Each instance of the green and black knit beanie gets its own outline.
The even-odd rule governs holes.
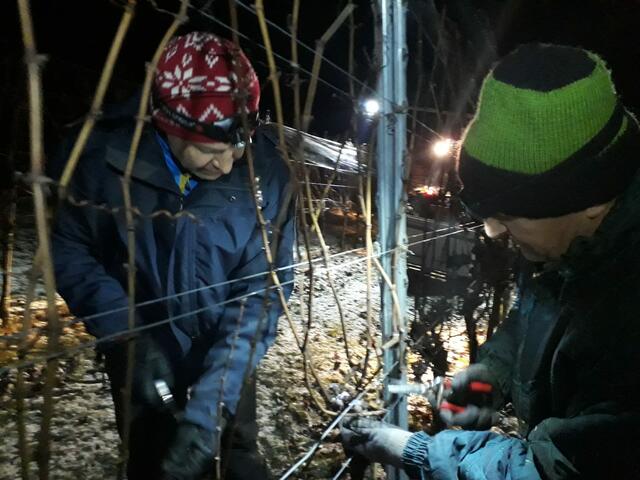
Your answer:
[[[463,187],[460,197],[469,210],[477,216],[485,218],[498,213],[534,219],[560,216],[610,201],[621,193],[631,182],[640,164],[640,134],[636,120],[623,106],[617,97],[610,73],[602,59],[594,53],[573,47],[538,44],[528,44],[520,47],[500,61],[484,81],[476,114],[467,129],[460,150],[458,170]]]

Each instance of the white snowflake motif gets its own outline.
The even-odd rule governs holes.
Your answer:
[[[223,120],[224,116],[220,110],[216,108],[213,104],[210,104],[200,116],[198,120],[201,122],[207,122],[209,121],[209,117],[212,113],[213,114],[215,118],[215,120]]]
[[[205,60],[209,68],[213,68],[213,66],[217,64],[219,60],[219,56],[217,52],[213,49],[210,49],[207,53],[205,57]]]
[[[165,62],[169,60],[177,53],[178,47],[177,42],[173,42],[173,44],[168,47],[165,56],[164,60]]]
[[[204,34],[200,32],[192,32],[185,37],[185,42],[184,46],[187,48],[193,47],[196,51],[200,51],[204,46],[207,41],[210,40],[211,35],[207,34]]]
[[[176,106],[176,111],[181,114],[187,117],[191,118],[191,115],[184,105],[181,103]]]
[[[170,89],[170,94],[172,98],[180,95],[186,98],[190,97],[191,92],[200,92],[205,91],[203,83],[208,78],[205,76],[193,76],[193,67],[182,71],[179,66],[175,66],[174,72],[167,71],[163,72],[164,82],[161,84],[161,88]]]
[[[207,80],[206,86],[213,91],[218,92],[229,92],[231,89],[231,82],[229,78],[225,76],[215,76],[213,80]]]
[[[190,53],[185,53],[182,58],[181,63],[183,67],[183,68],[188,66],[192,61],[193,57]]]
[[[190,118],[190,115],[186,108],[181,104],[177,104],[175,107],[175,111],[185,116]],[[180,126],[175,121],[163,114],[163,120],[168,123],[175,126]],[[155,115],[156,112],[161,112],[161,110],[157,109],[153,111]]]

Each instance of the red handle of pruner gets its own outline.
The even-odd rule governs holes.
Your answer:
[[[448,410],[454,413],[460,413],[462,412],[467,408],[462,406],[451,403],[447,401],[443,401],[440,405],[439,409],[444,410]]]
[[[469,389],[469,390],[473,392],[480,393],[492,393],[493,389],[492,385],[488,383],[476,381],[470,382]]]

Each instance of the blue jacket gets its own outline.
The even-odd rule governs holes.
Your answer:
[[[264,290],[268,285],[268,267],[249,182],[248,166],[244,160],[236,161],[231,173],[213,181],[203,181],[186,197],[182,196],[165,163],[160,145],[152,127],[146,127],[134,166],[131,187],[132,203],[141,213],[136,220],[136,303],[145,303],[137,309],[137,325],[147,325],[173,317],[177,319],[148,330],[177,357],[184,357],[197,344],[205,343],[206,351],[185,412],[186,419],[209,429],[215,429],[219,399],[234,414],[245,373],[253,370],[275,338],[278,318],[282,311],[276,289]],[[103,209],[64,202],[57,212],[52,241],[58,290],[77,317],[100,315],[85,320],[88,331],[98,339],[127,329],[127,229],[123,207],[122,179],[133,130],[133,122],[112,120],[96,126],[78,166],[69,191],[75,202],[83,200],[115,210],[113,214]],[[271,237],[289,186],[289,171],[278,153],[274,132],[259,127],[254,137],[254,162],[263,199],[263,212]],[[294,237],[294,211],[289,205],[281,219],[276,267],[291,266]],[[281,269],[278,274],[287,299],[292,289],[293,269]],[[152,214],[159,211],[190,213],[176,218]],[[247,297],[242,317],[240,297],[257,292]],[[258,339],[250,365],[249,359],[254,339]],[[66,158],[67,149],[63,145],[61,158]]]
[[[526,278],[521,284],[519,301],[497,333],[481,349],[480,362],[488,366],[496,376],[506,398],[512,402],[516,415],[525,426],[522,438],[505,437],[492,432],[448,430],[431,437],[423,433],[413,434],[404,452],[405,467],[412,478],[516,480],[594,478],[640,478],[640,323],[638,313],[638,292],[640,288],[640,176],[618,200],[593,237],[576,239],[558,265]]]

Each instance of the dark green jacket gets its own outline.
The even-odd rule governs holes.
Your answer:
[[[640,180],[636,180],[611,210],[594,236],[575,240],[566,256],[554,267],[530,276],[521,283],[518,304],[493,338],[482,347],[480,361],[489,366],[498,377],[507,399],[512,401],[517,415],[526,424],[524,440],[500,436],[491,432],[446,431],[431,438],[419,433],[411,441],[404,457],[409,470],[416,476],[424,478],[446,478],[531,479],[539,477],[553,479],[581,478],[618,479],[640,478]],[[420,469],[416,471],[419,449],[423,454]]]

